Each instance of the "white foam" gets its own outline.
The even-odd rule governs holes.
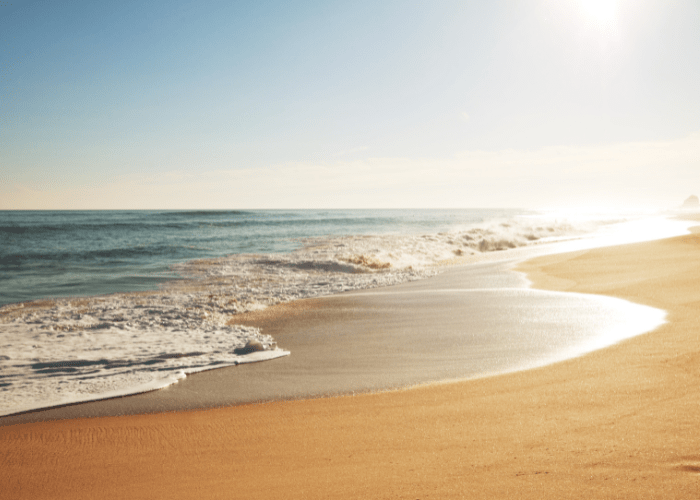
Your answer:
[[[0,416],[42,407],[53,406],[141,392],[161,388],[176,382],[186,374],[226,366],[277,358],[290,353],[277,347],[273,339],[254,328],[227,324],[231,317],[212,305],[203,302],[201,295],[162,292],[150,294],[120,294],[82,299],[65,299],[3,307],[0,319],[0,385]],[[235,352],[253,339],[262,343],[264,351],[245,355]]]
[[[570,237],[580,235],[591,230],[590,223],[575,226],[567,221],[550,222],[521,218],[513,220],[492,222],[473,226],[467,229],[440,233],[411,235],[397,234],[338,236],[304,239],[302,248],[288,254],[252,255],[237,255],[221,258],[192,261],[175,267],[183,275],[200,279],[213,289],[228,290],[227,295],[233,293],[238,301],[234,308],[242,311],[250,309],[254,303],[269,305],[284,301],[364,288],[391,285],[436,274],[435,264],[458,256],[498,251],[521,247],[558,237]]]

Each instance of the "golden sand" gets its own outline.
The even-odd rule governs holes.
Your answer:
[[[667,310],[669,322],[656,331],[580,358],[529,371],[463,382],[437,384],[387,393],[243,406],[205,411],[59,421],[0,427],[0,499],[68,498],[381,498],[434,499],[459,498],[699,498],[700,490],[700,235],[695,234],[673,239],[538,258],[520,266],[540,288],[612,295]]]

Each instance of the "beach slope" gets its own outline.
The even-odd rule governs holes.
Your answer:
[[[538,288],[610,295],[668,310],[668,323],[654,331],[589,355],[534,370],[468,381],[428,385],[384,393],[242,406],[201,411],[44,422],[0,427],[0,498],[421,498],[696,498],[700,489],[700,284],[700,235],[694,234],[679,238],[537,258],[520,266]]]

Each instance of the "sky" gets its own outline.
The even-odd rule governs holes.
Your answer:
[[[70,1],[0,0],[0,209],[468,208],[475,207],[566,208],[674,208],[691,194],[700,194],[700,3],[696,0],[596,0],[264,1]]]

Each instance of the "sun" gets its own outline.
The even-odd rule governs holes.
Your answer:
[[[582,12],[587,17],[598,24],[605,25],[610,24],[615,20],[617,12],[617,0],[579,0],[578,2]]]

